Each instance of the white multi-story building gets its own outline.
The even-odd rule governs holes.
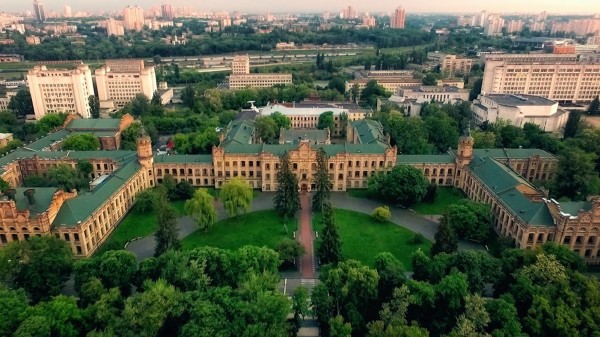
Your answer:
[[[589,102],[600,94],[600,63],[570,61],[540,62],[505,60],[487,60],[485,66],[482,87],[482,93],[489,94],[499,94],[534,95],[560,102]]]
[[[235,55],[231,63],[232,69],[232,73],[229,77],[229,89],[242,89],[248,87],[271,87],[275,85],[286,85],[292,83],[292,74],[286,73],[264,73],[250,74],[250,61],[248,55]]]
[[[564,126],[568,118],[569,112],[558,108],[558,103],[539,96],[527,95],[489,94],[487,95],[479,95],[477,99],[473,101],[472,108],[476,121],[480,124],[484,122],[494,123],[500,120],[508,121],[518,127],[522,127],[526,123],[532,123],[537,125],[546,132],[556,132],[561,130]]]
[[[469,90],[446,86],[445,87],[435,86],[422,86],[417,88],[402,88],[397,90],[395,94],[390,97],[389,101],[401,103],[409,101],[413,101],[417,103],[430,102],[434,101],[437,102],[453,104],[462,101],[468,101],[469,97]]]
[[[144,60],[107,60],[105,65],[95,71],[96,84],[101,107],[106,108],[123,107],[132,100],[138,94],[143,94],[149,98],[151,98],[157,89],[156,75],[154,66],[145,66]]]
[[[84,118],[90,118],[89,96],[94,95],[93,83],[90,68],[86,65],[82,63],[72,70],[64,69],[48,69],[45,65],[36,66],[28,72],[27,79],[34,107],[35,116],[36,120],[50,113],[61,113],[78,114]]]

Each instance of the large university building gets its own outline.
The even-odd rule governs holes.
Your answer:
[[[243,89],[247,87],[271,87],[277,85],[285,85],[292,84],[292,74],[286,73],[258,73],[250,74],[250,60],[248,55],[235,55],[231,63],[232,72],[228,81],[230,89]]]
[[[91,72],[88,66],[81,63],[71,70],[67,69],[49,69],[45,66],[36,66],[27,72],[27,80],[32,99],[36,119],[41,118],[47,114],[54,113],[78,114],[86,119],[91,116],[88,100],[89,96],[94,95],[94,91]]]
[[[487,94],[520,94],[541,96],[557,102],[590,102],[600,94],[600,63],[581,61],[558,61],[554,60],[542,61],[546,58],[538,57],[533,58],[529,55],[523,57],[526,61],[519,57],[509,58],[505,56],[490,55],[490,59],[486,60],[481,92]],[[569,59],[572,55],[565,55]]]
[[[121,108],[133,100],[137,94],[144,94],[147,98],[152,98],[154,93],[158,89],[155,70],[154,66],[145,66],[144,60],[128,60],[107,60],[105,65],[95,71],[95,76],[99,100],[102,108]]]
[[[582,202],[559,202],[548,198],[547,193],[531,183],[551,180],[558,160],[549,153],[535,149],[474,149],[471,136],[462,136],[456,149],[440,155],[398,155],[396,147],[391,146],[379,123],[372,120],[349,121],[345,144],[330,144],[322,133],[303,132],[297,140],[291,139],[280,144],[258,144],[252,122],[238,121],[231,124],[222,136],[220,145],[213,148],[211,154],[185,155],[154,155],[149,137],[138,139],[137,151],[66,151],[29,144],[0,158],[0,175],[13,188],[0,198],[0,245],[38,235],[53,235],[68,241],[75,256],[86,257],[96,252],[132,206],[138,193],[160,183],[169,175],[179,182],[186,181],[194,186],[221,188],[226,181],[234,177],[244,177],[255,190],[273,191],[278,188],[276,179],[280,156],[287,152],[290,156],[292,168],[299,181],[298,190],[309,191],[315,188],[316,159],[318,151],[325,151],[328,157],[328,167],[333,191],[344,191],[350,188],[366,188],[370,176],[402,164],[417,167],[432,184],[461,188],[471,199],[490,205],[494,228],[499,234],[513,238],[519,248],[532,249],[548,241],[564,244],[593,264],[600,264],[600,199]],[[61,163],[75,167],[80,160],[89,161],[94,169],[89,179],[95,179],[88,190],[63,192],[54,188],[19,188],[24,177],[33,174],[45,176],[49,169]],[[36,142],[53,143],[54,133]]]

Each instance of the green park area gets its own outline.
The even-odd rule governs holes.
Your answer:
[[[422,202],[418,203],[410,208],[416,212],[422,215],[443,215],[446,211],[450,205],[454,204],[466,198],[463,192],[457,188],[449,187],[441,187],[437,189],[437,194],[434,203]]]
[[[246,245],[265,246],[274,249],[277,243],[286,238],[293,238],[293,232],[297,230],[297,221],[294,219],[284,227],[283,221],[274,210],[267,210],[244,214],[236,217],[228,218],[217,222],[207,232],[199,230],[182,240],[183,249],[190,249],[202,246],[211,246],[226,249],[237,249]]]
[[[420,202],[410,207],[413,210],[417,213],[423,215],[443,215],[450,205],[454,204],[466,198],[463,192],[456,188],[452,187],[438,187],[436,197],[434,203],[426,202]],[[353,197],[358,198],[372,198],[372,197],[367,189],[349,189],[348,194]]]
[[[432,243],[424,238],[421,244],[414,244],[410,242],[415,233],[407,229],[387,221],[382,223],[378,222],[369,215],[348,210],[339,209],[335,209],[335,219],[342,244],[342,253],[345,258],[357,260],[373,268],[376,255],[383,252],[389,252],[399,259],[403,263],[406,270],[411,270],[410,255],[416,250],[421,249],[428,252]],[[323,227],[320,213],[313,214],[313,229],[320,233]],[[318,245],[318,240],[316,240],[314,245]]]
[[[100,254],[109,250],[114,250],[123,249],[126,242],[135,238],[148,236],[154,233],[157,227],[157,219],[155,211],[147,212],[139,212],[134,209],[132,209],[118,225],[114,231],[100,248],[96,254]],[[179,215],[183,215],[184,201],[175,201],[171,203]]]

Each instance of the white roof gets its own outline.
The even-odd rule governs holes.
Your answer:
[[[279,112],[284,115],[289,116],[318,116],[325,112],[331,111],[335,115],[339,115],[342,113],[347,113],[350,111],[348,109],[327,107],[289,107],[282,105],[278,104],[274,104],[263,107],[259,109],[262,115],[270,115],[275,112]]]
[[[0,139],[4,139],[7,138],[12,137],[12,133],[0,133]]]

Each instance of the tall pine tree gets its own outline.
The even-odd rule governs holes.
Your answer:
[[[280,166],[277,175],[277,180],[278,186],[277,193],[274,199],[275,208],[280,215],[287,218],[293,218],[300,209],[300,201],[298,187],[298,181],[296,175],[292,172],[289,157],[289,155],[286,151],[280,158]]]
[[[157,207],[158,228],[155,234],[156,245],[155,248],[155,256],[159,256],[169,250],[177,250],[181,248],[181,244],[178,237],[176,222],[176,211],[169,203],[165,195],[161,194],[157,203]]]
[[[317,167],[315,183],[315,192],[313,196],[312,207],[313,211],[322,211],[326,203],[329,203],[331,194],[331,186],[328,168],[328,158],[324,150],[321,148],[317,154]]]
[[[342,261],[341,247],[342,245],[337,228],[337,226],[335,222],[334,213],[330,203],[325,203],[323,207],[323,213],[322,213],[324,225],[322,235],[322,239],[317,252],[321,264],[331,264],[335,265]]]
[[[580,125],[581,116],[581,112],[577,111],[571,111],[570,113],[564,129],[564,137],[565,139],[575,137],[579,131]]]

